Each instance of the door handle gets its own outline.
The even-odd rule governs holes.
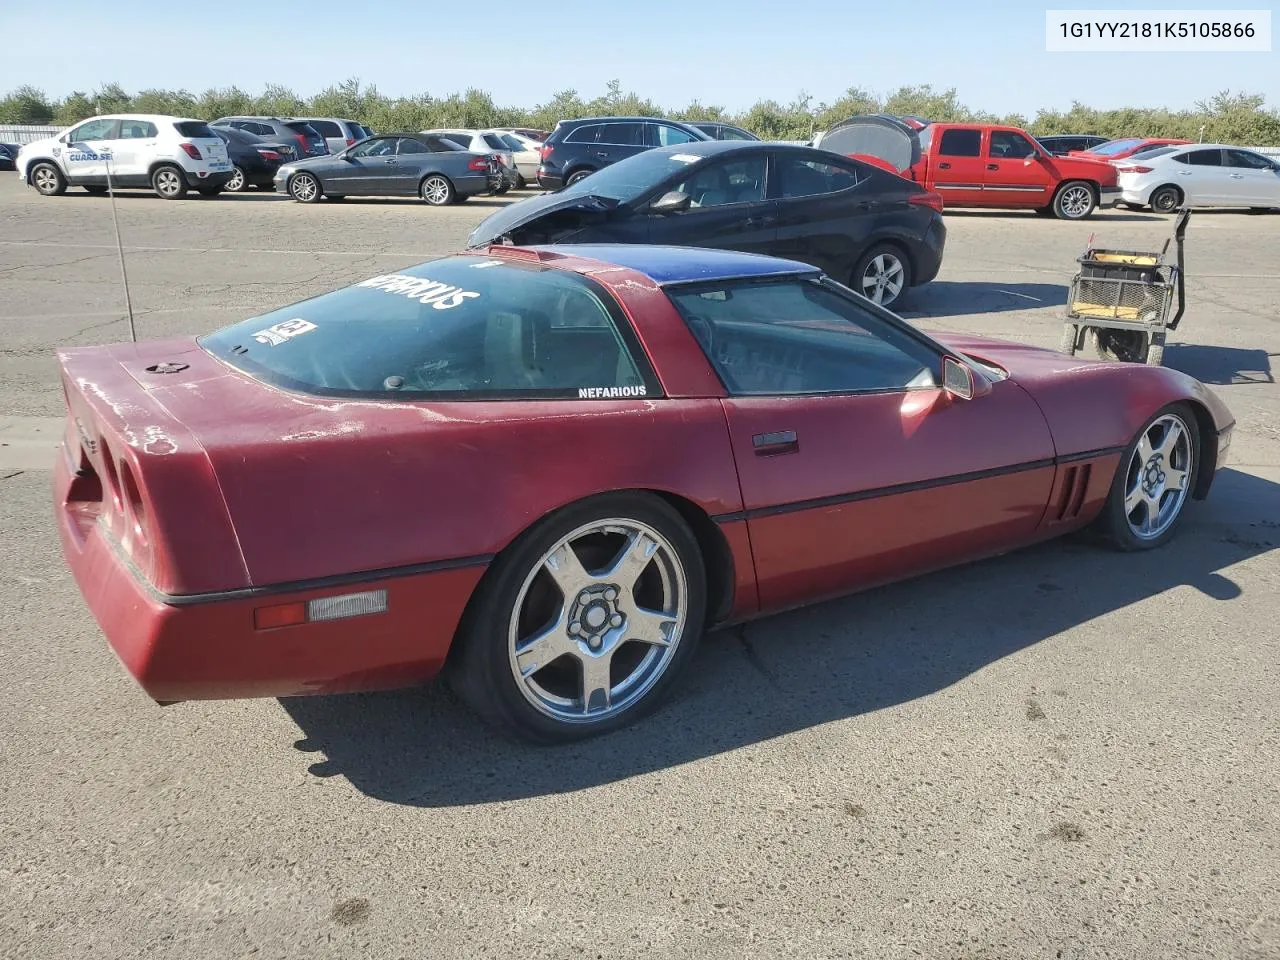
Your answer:
[[[608,159],[608,152],[603,152],[598,151],[594,152],[594,156],[604,159]]]
[[[753,435],[752,440],[755,456],[772,456],[782,454],[798,452],[798,438],[796,432],[791,430],[787,430]]]
[[[1229,176],[1233,179],[1243,179],[1243,175],[1239,174],[1230,174]]]
[[[743,222],[748,226],[767,226],[775,223],[777,218],[773,216],[762,216],[758,217],[749,217]]]
[[[396,164],[396,160],[392,158],[384,159],[384,163],[388,165],[392,165]]]
[[[1179,171],[1180,176],[1188,176],[1192,175],[1192,171]]]
[[[940,162],[938,165],[939,169],[951,169],[951,164],[946,162]]]
[[[991,171],[995,171],[999,169],[999,165],[996,163],[989,163],[986,165],[986,169]]]

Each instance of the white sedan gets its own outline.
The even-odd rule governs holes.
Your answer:
[[[1158,212],[1171,212],[1182,206],[1213,207],[1280,208],[1280,160],[1246,149],[1227,145],[1190,144],[1183,146],[1165,147],[1133,159],[1116,163],[1122,202],[1133,207],[1149,207]]]

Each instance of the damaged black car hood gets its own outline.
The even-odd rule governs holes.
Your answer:
[[[473,248],[497,242],[517,231],[558,213],[579,212],[588,215],[592,214],[605,215],[620,206],[617,200],[584,193],[571,194],[553,193],[524,199],[490,215],[475,228],[468,238],[468,247]]]

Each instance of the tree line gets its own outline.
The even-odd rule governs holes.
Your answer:
[[[555,94],[548,102],[529,108],[497,105],[489,93],[475,88],[441,97],[425,93],[410,97],[389,97],[354,77],[306,98],[284,86],[270,84],[258,95],[233,87],[203,91],[147,89],[132,95],[113,82],[93,92],[76,91],[58,100],[31,86],[19,87],[0,99],[0,123],[70,125],[98,114],[132,112],[188,116],[208,120],[235,114],[332,116],[357,120],[379,131],[416,130],[439,127],[530,127],[549,130],[561,119],[598,115],[662,116],[686,120],[719,120],[737,124],[766,139],[803,140],[849,116],[878,112],[917,115],[938,121],[1004,123],[1025,128],[1035,135],[1062,133],[1092,134],[1110,137],[1155,136],[1259,146],[1280,146],[1280,110],[1266,107],[1264,95],[1223,91],[1186,110],[1129,107],[1101,111],[1076,101],[1068,111],[1042,109],[1033,117],[991,114],[962,105],[954,88],[939,91],[928,85],[903,87],[883,97],[853,86],[832,103],[818,102],[804,91],[788,104],[764,99],[740,114],[695,100],[679,109],[665,108],[635,93],[623,92],[618,81],[611,81],[604,94],[588,100],[572,89]]]

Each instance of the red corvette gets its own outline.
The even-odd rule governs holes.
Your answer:
[[[155,701],[335,692],[416,684],[445,669],[456,689],[483,715],[514,734],[545,742],[585,736],[623,725],[651,707],[689,659],[702,630],[1000,552],[1095,523],[1122,549],[1154,548],[1172,536],[1190,498],[1204,498],[1227,451],[1234,419],[1201,383],[1167,368],[1084,361],[1026,346],[948,335],[939,342],[803,264],[747,254],[631,245],[484,249],[365,281],[198,338],[75,349],[59,353],[69,417],[55,476],[56,510],[66,558],[89,606],[123,664]]]

